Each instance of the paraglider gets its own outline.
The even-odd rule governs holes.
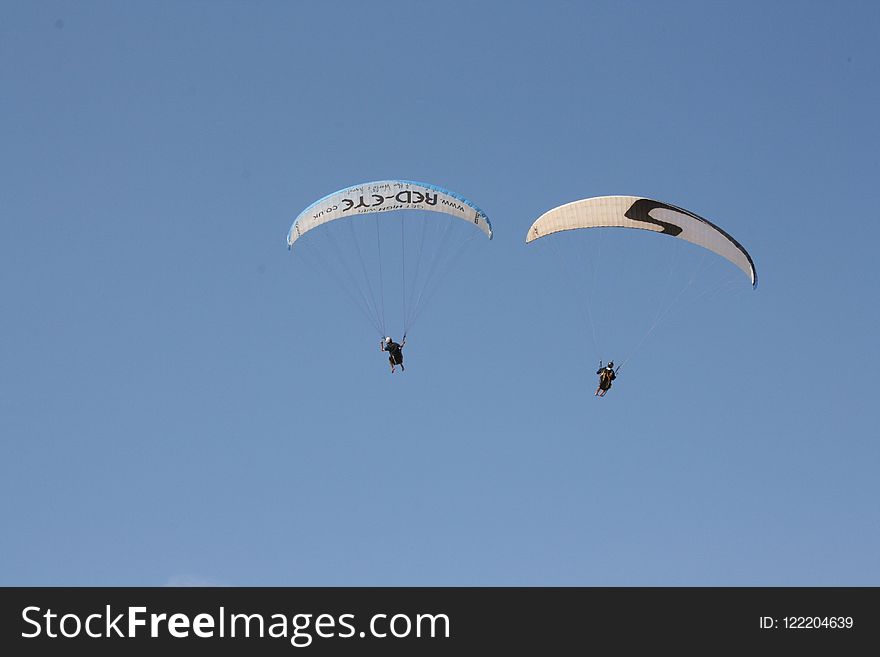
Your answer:
[[[287,235],[288,248],[333,278],[380,336],[382,352],[388,352],[392,373],[398,365],[403,372],[402,348],[407,335],[467,244],[480,235],[492,239],[492,227],[485,212],[465,197],[435,185],[407,180],[380,180],[343,188],[314,202],[297,216]],[[389,325],[398,323],[403,340],[398,344],[389,338]]]
[[[526,244],[560,233],[581,233],[581,229],[607,229],[621,236],[619,244],[624,248],[632,245],[631,236],[653,234],[674,238],[679,244],[686,242],[702,247],[703,252],[720,256],[719,262],[729,261],[746,275],[753,289],[757,286],[757,274],[752,257],[740,243],[725,230],[697,214],[674,205],[648,198],[631,196],[599,196],[562,205],[545,212],[530,227],[526,235]],[[608,328],[605,340],[610,335],[618,347],[627,340],[625,327],[619,326],[619,317],[636,317],[639,308],[628,314],[617,312],[624,303],[645,305],[661,297],[648,289],[663,284],[673,277],[665,275],[662,268],[638,258],[623,263],[623,258],[608,258],[606,250],[595,255],[585,271],[564,271],[564,279],[575,284],[587,279],[590,287],[583,294],[585,317],[589,325],[595,351],[601,353],[606,350],[604,344],[600,350],[599,322],[613,318],[616,323]],[[684,291],[694,285],[704,274],[701,263],[683,279],[669,301],[657,311],[654,321],[619,365],[600,366],[596,373],[601,377],[595,396],[602,397],[607,393],[621,368],[682,297]],[[599,304],[590,304],[591,298],[603,292],[613,295]],[[606,230],[588,231],[584,233],[597,237],[606,234]],[[568,261],[560,254],[553,258],[566,267]],[[586,237],[578,246],[590,241]],[[696,298],[709,295],[701,292]],[[596,313],[596,305],[603,311]]]

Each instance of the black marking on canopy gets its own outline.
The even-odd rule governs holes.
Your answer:
[[[656,225],[663,228],[662,234],[677,236],[682,232],[682,227],[658,220],[650,216],[651,211],[658,208],[665,209],[684,214],[715,229],[725,237],[746,257],[751,269],[753,280],[753,288],[757,288],[757,275],[753,260],[750,255],[741,244],[723,229],[702,217],[694,213],[679,207],[650,199],[644,198],[638,198],[623,215],[634,221]]]
[[[682,232],[682,228],[678,225],[662,221],[649,216],[651,211],[658,208],[666,209],[678,212],[683,212],[682,210],[664,203],[645,198],[640,198],[634,202],[624,214],[630,220],[656,225],[662,228],[662,233],[675,237]],[[703,220],[688,212],[684,213],[702,221]]]

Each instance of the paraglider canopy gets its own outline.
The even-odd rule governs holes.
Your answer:
[[[444,213],[473,223],[491,239],[493,230],[487,216],[481,209],[467,199],[448,190],[425,183],[402,180],[383,180],[356,185],[339,190],[317,201],[301,212],[292,225],[287,238],[289,248],[302,235],[318,226],[337,219],[364,214],[405,210],[423,210]]]
[[[705,248],[725,258],[737,266],[749,277],[753,287],[757,285],[757,276],[751,256],[731,235],[709,221],[689,211],[676,206],[643,197],[623,196],[602,196],[577,201],[560,206],[545,213],[534,222],[526,235],[526,243],[557,232],[581,228],[616,227],[647,230],[687,241]]]

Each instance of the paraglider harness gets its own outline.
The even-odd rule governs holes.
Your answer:
[[[383,339],[381,343],[382,350],[388,352],[389,356],[389,360],[392,365],[402,365],[403,358],[401,349],[406,339],[406,335],[405,333],[400,344],[396,343],[392,340],[391,342],[387,342]]]
[[[612,370],[607,367],[603,366],[603,362],[600,360],[599,368],[596,373],[600,376],[599,388],[603,390],[607,390],[611,387],[612,381],[616,379],[616,375],[619,370],[621,365]]]

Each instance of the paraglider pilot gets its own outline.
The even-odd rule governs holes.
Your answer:
[[[603,397],[612,385],[612,381],[616,378],[613,361],[611,361],[603,368],[600,360],[600,367],[596,372],[599,376],[599,384],[595,393],[595,396]]]
[[[393,341],[390,336],[386,336],[380,343],[380,350],[388,352],[389,356],[389,361],[392,374],[395,370],[395,366],[400,366],[401,371],[404,371],[402,349],[406,341],[406,336],[404,335],[402,342],[399,344]]]

